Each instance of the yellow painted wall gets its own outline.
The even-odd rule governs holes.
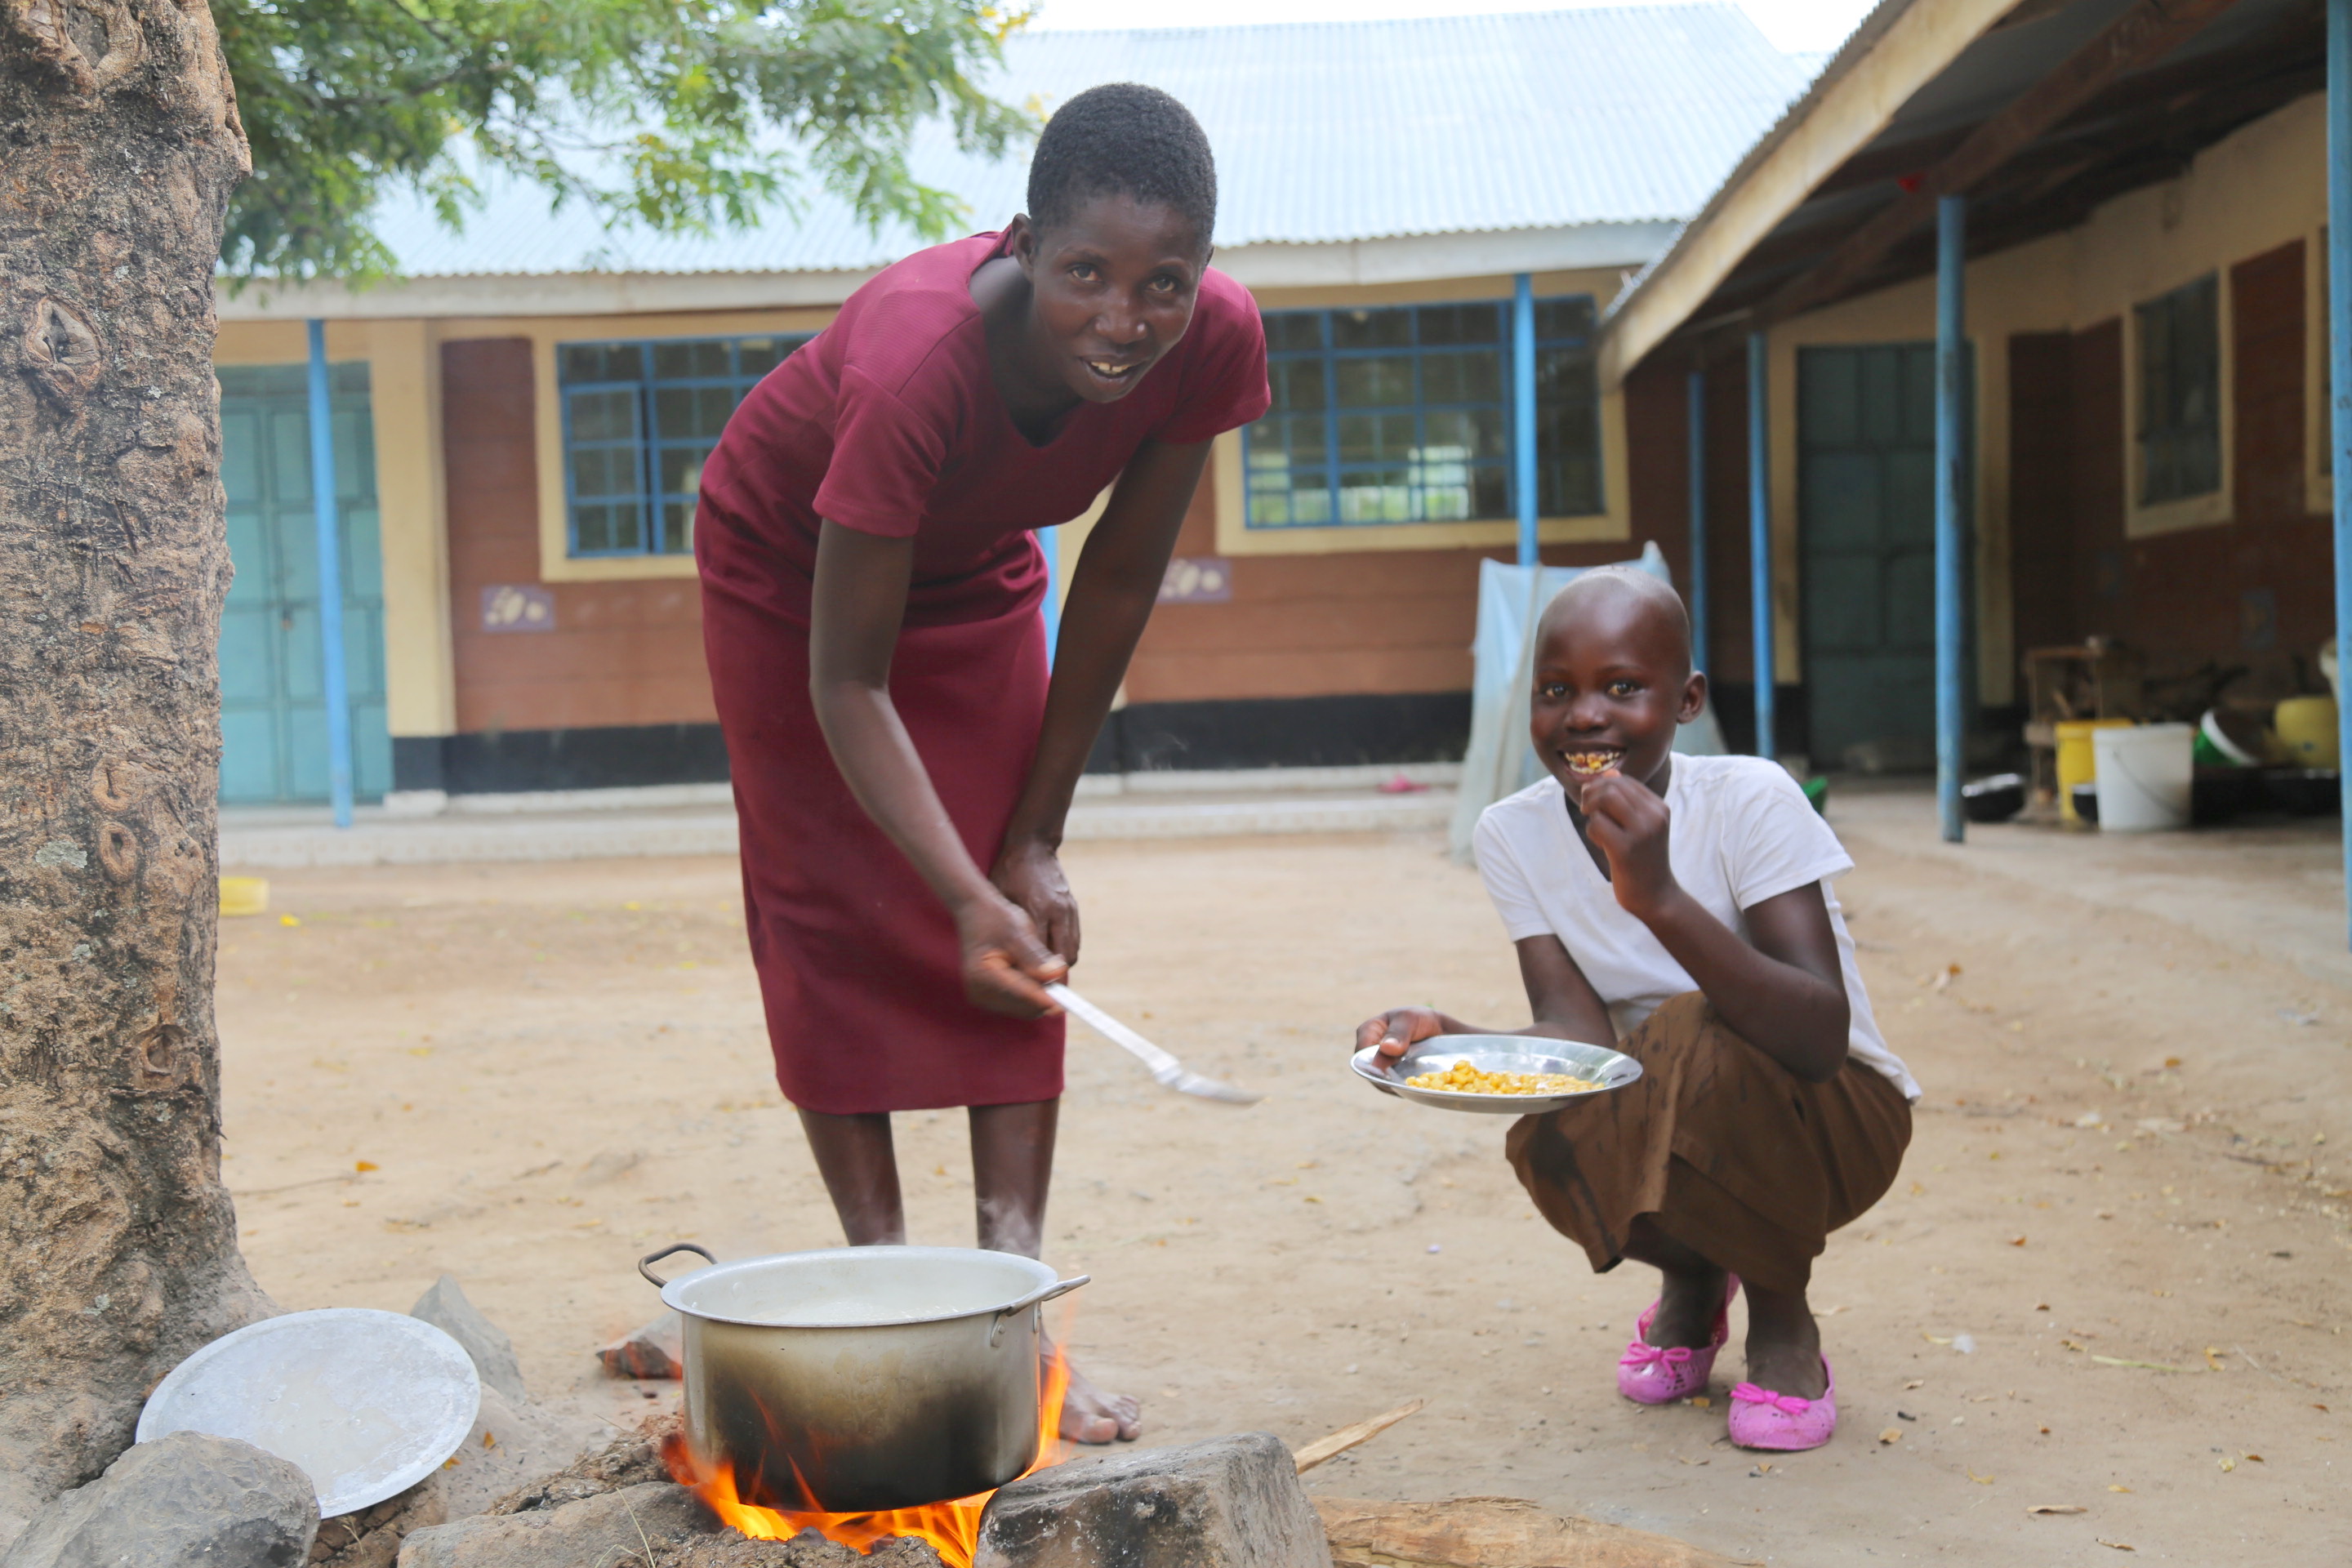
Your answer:
[[[445,342],[517,337],[530,343],[534,384],[534,454],[539,475],[540,580],[557,583],[691,577],[694,563],[687,557],[574,560],[568,555],[555,350],[563,342],[617,339],[819,331],[833,319],[830,309],[780,308],[744,311],[598,316],[331,321],[327,336],[331,360],[369,363],[382,524],[390,730],[394,736],[439,736],[457,730],[445,469],[441,452],[440,351]],[[1480,550],[1510,544],[1516,531],[1509,522],[1415,524],[1256,533],[1242,529],[1239,438],[1222,439],[1214,466],[1220,551],[1246,556],[1435,549]],[[1497,276],[1401,285],[1264,290],[1259,300],[1268,309],[1342,307],[1509,298],[1513,279]],[[1622,395],[1612,390],[1601,400],[1605,510],[1590,516],[1542,520],[1546,542],[1624,539],[1630,534]],[[221,364],[300,364],[308,353],[300,321],[222,321],[215,359]],[[1537,274],[1538,297],[1590,292],[1604,306],[1625,281],[1614,268]],[[1087,531],[1082,523],[1064,539],[1063,573],[1073,569]]]
[[[1979,680],[1982,700],[1999,705],[2015,700],[2016,674],[2010,595],[2008,339],[2016,332],[2080,331],[2111,318],[2128,319],[2132,307],[2213,271],[2221,275],[2223,475],[2218,495],[2152,509],[2132,504],[2126,527],[2134,537],[2226,521],[2231,491],[2232,431],[2229,267],[2298,238],[2314,239],[2326,221],[2326,157],[2322,100],[2315,96],[2297,100],[2209,149],[2180,177],[2116,198],[2072,230],[1973,261],[1967,268],[1966,326],[1978,367],[1975,402]],[[1777,649],[1784,679],[1801,679],[1798,605],[1796,354],[1801,346],[1928,340],[1934,336],[1934,283],[1923,278],[1791,320],[1769,333],[1771,481]],[[2126,391],[2136,393],[2134,333],[2126,330]],[[2115,459],[2129,468],[2136,444],[2127,438]],[[2326,493],[2315,471],[2313,494]]]

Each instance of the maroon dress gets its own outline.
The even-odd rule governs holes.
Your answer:
[[[738,806],[748,928],[781,1089],[796,1107],[836,1114],[1043,1100],[1062,1092],[1062,1020],[1016,1020],[980,1010],[962,993],[960,945],[950,914],[848,792],[818,725],[810,696],[810,606],[819,521],[915,542],[913,582],[889,676],[892,700],[967,850],[983,869],[992,866],[1034,755],[1046,691],[1043,556],[1031,531],[1079,516],[1146,441],[1196,443],[1257,418],[1269,404],[1262,327],[1252,297],[1222,272],[1206,271],[1187,335],[1119,402],[1079,405],[1043,446],[1020,434],[993,384],[970,276],[1002,250],[1001,235],[984,234],[916,253],[856,290],[824,332],[793,354],[743,400],[703,470],[694,542],[703,587],[705,644]]]

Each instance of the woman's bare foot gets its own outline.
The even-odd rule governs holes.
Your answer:
[[[1746,1344],[1747,1381],[1774,1393],[1802,1398],[1820,1398],[1826,1387],[1818,1327],[1802,1292],[1789,1294],[1762,1290],[1748,1281],[1743,1288],[1748,1302],[1748,1330]]]
[[[1067,1367],[1068,1384],[1060,1417],[1060,1437],[1075,1442],[1095,1446],[1136,1439],[1141,1432],[1139,1403],[1131,1395],[1105,1394],[1075,1366]]]

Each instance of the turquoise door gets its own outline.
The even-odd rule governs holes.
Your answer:
[[[1810,752],[1816,766],[1874,772],[1930,770],[1935,763],[1935,347],[1924,342],[1801,348],[1798,356],[1799,499],[1804,670],[1811,716]]]
[[[320,622],[320,589],[310,470],[305,368],[299,366],[222,367],[221,420],[228,542],[236,575],[225,608],[220,644],[223,748],[220,799],[229,805],[312,803],[329,799],[329,762]],[[391,787],[391,751],[386,717],[381,551],[366,365],[333,365],[331,395],[341,521],[345,641],[356,796],[377,799]]]

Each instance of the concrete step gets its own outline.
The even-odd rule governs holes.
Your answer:
[[[224,809],[220,815],[220,858],[224,870],[348,866],[539,861],[737,853],[737,824],[720,786],[694,786],[697,796],[618,801],[599,797],[633,792],[574,792],[534,797],[535,811],[509,797],[461,797],[437,815],[419,816],[373,806],[358,811],[352,827],[338,830],[320,808]],[[1139,774],[1147,784],[1090,780],[1073,806],[1066,826],[1067,840],[1152,839],[1223,836],[1422,831],[1444,828],[1454,801],[1451,763],[1402,769],[1261,770],[1252,773]],[[1382,793],[1374,785],[1400,774],[1424,786],[1411,793]],[[1191,779],[1195,788],[1175,788],[1174,779]]]

